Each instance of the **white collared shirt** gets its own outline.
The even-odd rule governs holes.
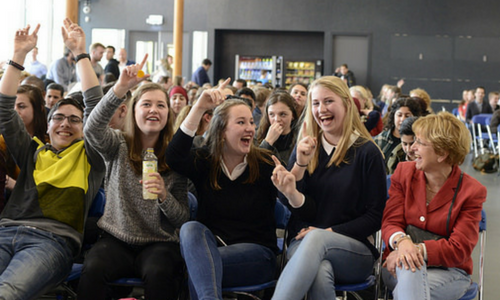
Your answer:
[[[246,168],[248,164],[247,160],[247,156],[245,154],[244,160],[243,162],[239,164],[234,168],[232,173],[230,173],[222,158],[221,159],[221,167],[224,174],[232,181],[236,180],[238,177],[242,175]]]

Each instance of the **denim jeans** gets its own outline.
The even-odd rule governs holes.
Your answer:
[[[309,300],[336,300],[334,283],[357,283],[362,282],[371,274],[375,260],[370,250],[366,245],[352,238],[333,232],[317,229],[310,232],[301,240],[293,240],[289,247],[287,255],[289,260],[279,279],[272,300],[285,300],[302,299],[307,292]]]
[[[219,247],[213,234],[206,226],[196,221],[191,221],[184,224],[181,228],[180,235],[181,253],[185,260],[188,271],[190,292],[192,300],[199,299],[207,300],[218,299],[222,299],[222,286],[227,287],[253,285],[267,282],[275,278],[276,262],[276,256],[269,248],[257,244],[245,243],[235,244],[227,246]]]
[[[30,227],[22,226],[11,226],[9,227],[0,227],[0,299],[34,299],[56,286],[66,278],[71,270],[73,261],[71,249],[67,245],[64,239],[50,232],[45,231]]]
[[[471,283],[470,276],[463,270],[456,268],[428,268],[424,265],[421,269],[414,272],[398,267],[396,269],[396,273],[397,279],[392,276],[385,268],[382,271],[382,277],[388,289],[393,291],[394,299],[414,300],[424,300],[428,299],[445,300],[455,300],[459,299],[465,294]]]

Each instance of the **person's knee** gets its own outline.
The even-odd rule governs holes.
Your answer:
[[[206,227],[202,224],[200,222],[194,221],[190,221],[185,223],[181,226],[180,233],[180,239],[183,240],[187,240],[197,236],[201,234]]]

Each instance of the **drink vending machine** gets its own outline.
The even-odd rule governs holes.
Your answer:
[[[264,84],[268,82],[272,84],[275,87],[283,87],[283,56],[251,56],[235,55],[235,79],[245,79],[249,85],[254,85],[260,82],[260,83]]]

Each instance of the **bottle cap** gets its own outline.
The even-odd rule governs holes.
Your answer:
[[[140,70],[137,72],[137,77],[140,78],[144,77],[145,74],[144,71]]]

